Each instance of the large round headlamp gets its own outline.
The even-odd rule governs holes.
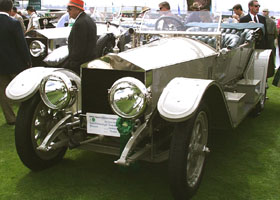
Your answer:
[[[77,95],[77,88],[70,79],[70,78],[65,75],[65,74],[58,72],[54,72],[56,73],[47,76],[41,81],[40,88],[40,94],[43,101],[47,106],[53,109],[63,109],[72,106],[76,99]]]
[[[29,46],[31,55],[34,57],[36,57],[43,56],[45,52],[46,48],[46,47],[42,42],[38,40],[35,40],[31,42]]]
[[[147,95],[148,93],[146,88],[144,84],[140,81],[134,78],[128,77],[124,77],[126,78],[122,78],[115,82],[109,91],[109,98],[110,104],[114,112],[121,117],[129,119],[138,117],[142,114],[146,107],[147,99]]]

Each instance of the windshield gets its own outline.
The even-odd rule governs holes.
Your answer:
[[[92,14],[90,14],[91,17],[94,21],[99,22],[111,22],[116,24],[120,24],[133,23],[137,21],[140,25],[140,22],[143,16],[143,10],[147,9],[147,7],[139,6],[118,6],[120,7],[114,6],[116,7],[96,7],[91,9],[93,9]]]
[[[221,18],[221,14],[215,14],[208,11],[193,11],[180,14],[169,11],[160,11],[153,10],[146,12],[144,16],[140,27],[140,31],[154,31],[158,32],[163,31],[181,32],[190,33],[198,32],[202,34],[209,34],[209,32],[218,33],[220,29]]]
[[[99,22],[104,22],[108,21],[111,22],[118,19],[120,16],[121,7],[95,7],[93,13],[92,12],[91,17],[94,21]]]

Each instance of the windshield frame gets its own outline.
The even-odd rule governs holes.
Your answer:
[[[216,43],[216,50],[218,51],[220,50],[222,31],[221,33],[222,13],[214,13],[214,14],[208,11],[203,12],[207,12],[215,17],[216,17],[215,22],[216,23],[211,23],[193,22],[185,24],[188,29],[186,30],[157,30],[153,29],[153,27],[150,29],[146,29],[144,28],[146,19],[151,20],[150,16],[156,13],[158,13],[161,18],[160,11],[156,10],[150,10],[145,13],[142,19],[140,27],[136,32],[139,35],[160,35],[160,37],[176,37],[181,36],[185,37],[200,36],[208,36],[215,37],[217,42]],[[196,27],[204,27],[205,29],[206,30],[208,25],[213,27],[213,31],[208,31],[210,30],[204,31],[188,31],[189,28]],[[194,12],[186,12],[186,17],[189,13],[189,15]],[[156,20],[161,19],[159,18],[152,18],[152,20]],[[197,11],[195,12],[200,12],[201,11]],[[175,15],[176,17],[176,12]]]

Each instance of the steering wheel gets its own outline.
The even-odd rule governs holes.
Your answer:
[[[161,30],[178,31],[185,31],[186,29],[186,28],[182,22],[177,18],[173,16],[162,16],[156,21],[155,25],[155,29],[157,30]]]

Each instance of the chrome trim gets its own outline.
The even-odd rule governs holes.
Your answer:
[[[69,114],[67,115],[63,118],[52,128],[43,141],[40,146],[37,147],[37,150],[46,151],[48,151],[54,148],[51,146],[51,142],[59,135],[63,132],[61,131],[57,131],[62,124],[67,120],[72,117],[72,114]]]

